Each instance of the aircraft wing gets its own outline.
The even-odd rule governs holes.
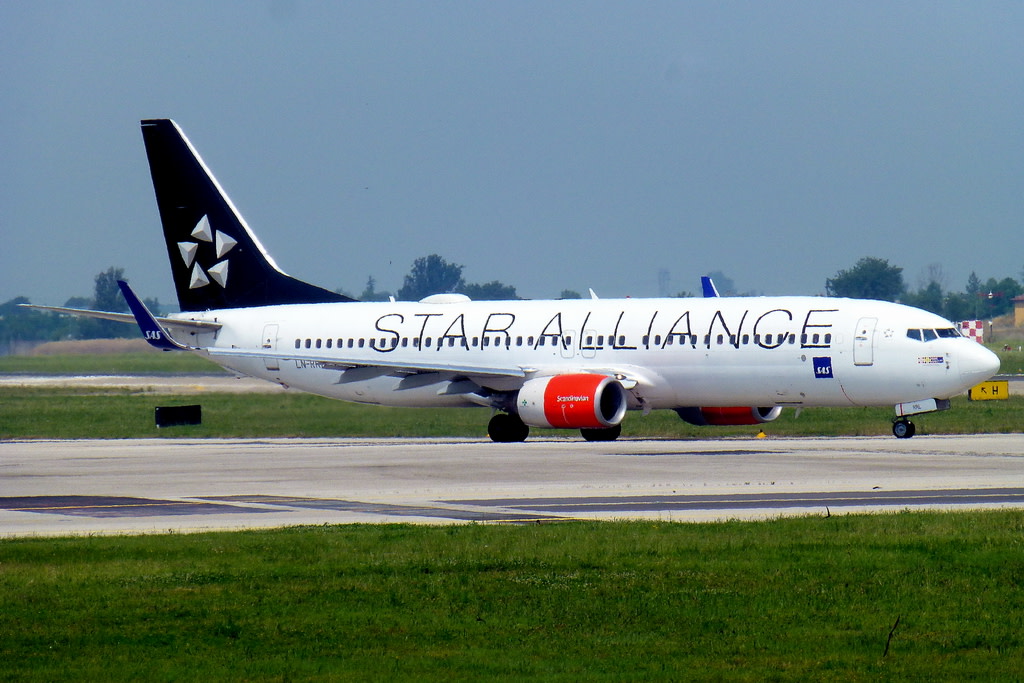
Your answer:
[[[345,370],[360,367],[389,369],[397,373],[416,374],[428,372],[447,372],[470,376],[525,377],[531,369],[518,366],[487,365],[438,362],[419,362],[415,363],[392,361],[382,358],[347,358],[335,356],[303,355],[292,354],[274,350],[207,347],[198,350],[214,358],[258,358],[275,359],[288,362],[305,363],[326,369]]]

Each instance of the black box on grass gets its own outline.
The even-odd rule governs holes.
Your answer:
[[[155,408],[155,416],[156,426],[161,428],[164,427],[188,425],[198,425],[202,423],[201,412],[201,405],[189,405],[185,406],[167,406]]]

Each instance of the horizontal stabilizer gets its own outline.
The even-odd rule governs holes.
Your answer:
[[[19,304],[20,307],[57,313],[130,324],[138,324],[135,316],[131,313],[98,311],[87,309],[48,306],[31,304]],[[155,318],[162,326],[172,326],[192,329],[199,331],[213,332],[223,327],[220,323],[192,320],[187,320],[164,317]]]

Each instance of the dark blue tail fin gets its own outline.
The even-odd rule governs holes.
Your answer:
[[[173,121],[166,119],[142,120],[141,125],[178,300],[182,311],[195,311],[283,304],[351,301],[352,299],[293,278],[281,271],[264,249],[181,130]]]

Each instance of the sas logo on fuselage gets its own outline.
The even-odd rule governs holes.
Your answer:
[[[833,378],[833,374],[831,357],[813,357],[814,373],[816,378]]]

